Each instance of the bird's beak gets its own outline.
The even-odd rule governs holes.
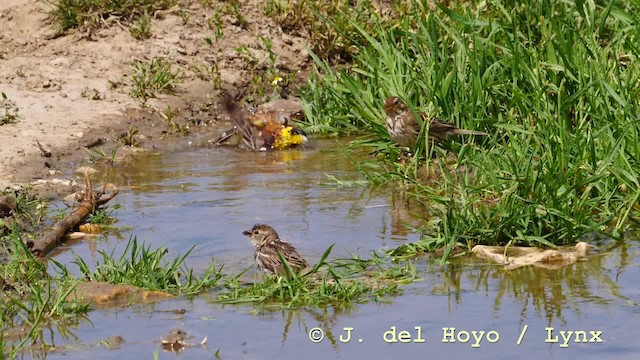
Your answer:
[[[302,129],[295,127],[293,127],[291,131],[291,134],[300,136],[300,142],[301,144],[305,144],[308,142],[308,138],[306,133]]]
[[[242,234],[246,236],[250,236],[251,235],[251,231],[247,230],[243,231]]]

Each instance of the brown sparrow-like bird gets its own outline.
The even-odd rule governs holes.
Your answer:
[[[214,141],[214,145],[219,145],[225,142],[232,137],[237,134],[241,135],[242,143],[246,148],[254,151],[283,150],[305,145],[308,141],[306,133],[298,127],[289,125],[288,121],[292,114],[280,115],[278,111],[297,110],[293,105],[284,103],[276,103],[272,108],[266,107],[262,110],[252,113],[244,110],[237,103],[227,92],[222,92],[220,99],[220,103],[223,109],[233,118],[235,125],[232,129],[225,131],[218,139]]]
[[[386,128],[392,140],[402,146],[412,148],[416,145],[417,139],[421,129],[421,125],[407,105],[398,97],[393,96],[386,98],[384,106],[386,114]],[[423,121],[429,122],[428,129],[428,135],[431,145],[443,143],[450,135],[487,135],[489,134],[479,131],[461,129],[452,124],[448,123],[436,118],[429,118],[425,113],[419,113]]]
[[[298,272],[308,267],[308,263],[296,250],[290,243],[280,240],[277,233],[271,226],[263,224],[256,224],[249,230],[243,231],[243,234],[249,237],[255,248],[254,258],[258,268],[262,271],[273,273],[277,275],[285,275],[286,273],[284,266],[281,262],[277,252],[279,252],[289,265],[292,270]]]

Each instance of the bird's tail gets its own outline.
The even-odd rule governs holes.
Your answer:
[[[481,131],[471,130],[462,129],[456,128],[457,129],[453,130],[453,134],[460,135],[470,135],[483,136],[487,136],[490,134]]]
[[[234,125],[234,127],[228,130],[224,131],[220,137],[213,142],[213,145],[219,145],[224,143],[232,137],[238,133],[236,128]]]

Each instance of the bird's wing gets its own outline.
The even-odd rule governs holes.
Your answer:
[[[451,132],[458,128],[455,125],[435,117],[431,117],[424,113],[420,113],[423,121],[429,124],[429,132],[433,131],[445,133]]]
[[[455,134],[458,135],[479,135],[484,136],[488,135],[487,133],[480,131],[463,129],[459,128],[455,125],[438,118],[428,118],[425,114],[421,114],[424,121],[430,121],[429,132],[434,131],[442,134],[451,135]]]
[[[455,132],[455,130],[459,130],[456,126],[452,124],[436,118],[432,118],[430,121],[429,126],[429,132],[435,132],[445,134],[451,134]]]
[[[489,134],[481,131],[462,129],[456,128],[453,132],[454,134],[463,135],[473,135],[484,136],[488,136]]]
[[[250,122],[247,112],[241,108],[233,98],[228,93],[222,92],[220,102],[223,108],[232,118],[236,125],[235,127],[236,131],[241,135],[245,146],[252,150],[258,149],[257,139],[259,139],[258,131]]]
[[[285,258],[292,268],[300,270],[308,267],[308,263],[297,251],[292,245],[286,242],[280,242],[283,249],[281,252],[284,258]]]
[[[257,249],[254,256],[256,262],[261,270],[267,270],[273,273],[279,274],[283,272],[283,269],[275,251],[271,251],[271,249],[263,246],[263,247]]]
[[[297,252],[293,246],[286,242],[280,241],[275,241],[259,247],[255,253],[256,262],[264,268],[274,273],[281,275],[285,273],[283,265],[282,265],[278,256],[278,251],[294,271],[298,271],[308,267],[308,263]]]

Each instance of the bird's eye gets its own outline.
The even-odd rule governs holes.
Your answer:
[[[259,231],[258,230],[254,230],[253,233],[254,235],[258,235],[259,233]]]

